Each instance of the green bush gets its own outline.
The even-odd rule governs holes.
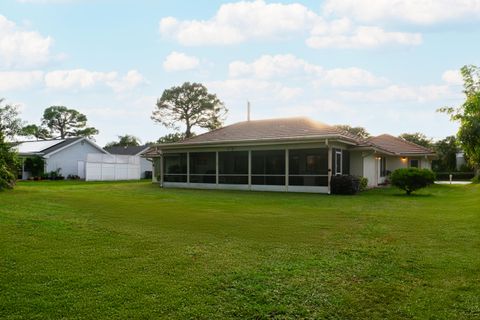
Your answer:
[[[473,182],[471,183],[478,184],[480,183],[480,176],[476,175],[478,176],[475,176],[471,181]]]
[[[335,175],[337,176],[332,176],[331,181],[331,193],[334,194],[352,195],[357,193],[360,188],[360,178],[355,176],[347,175]]]
[[[367,190],[368,186],[368,178],[364,177],[360,177],[360,182],[359,191],[363,191]]]
[[[405,191],[408,196],[413,192],[417,190],[428,186],[434,183],[435,179],[435,175],[432,171],[427,169],[409,168],[402,168],[394,171],[390,176],[391,184]]]

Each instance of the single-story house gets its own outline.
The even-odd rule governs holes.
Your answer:
[[[142,146],[118,146],[108,147],[104,149],[113,155],[125,155],[138,157],[140,160],[140,168],[141,172],[140,176],[142,180],[143,179],[152,175],[153,168],[152,165],[152,161],[148,159],[140,156],[147,151],[150,147],[146,145]]]
[[[334,175],[351,174],[368,178],[368,186],[373,187],[384,183],[389,172],[403,167],[431,168],[431,162],[435,155],[432,150],[386,134],[368,139],[362,139],[337,128],[305,118],[288,118],[239,122],[180,142],[153,146],[143,155],[153,159],[154,163],[153,179],[163,187],[204,188],[330,193],[330,177]]]
[[[85,163],[88,154],[96,153],[103,154],[109,154],[99,146],[85,137],[76,137],[74,138],[30,141],[18,142],[14,147],[22,161],[21,178],[26,179],[30,178],[33,174],[25,168],[26,159],[37,156],[43,159],[44,163],[43,173],[48,173],[54,171],[60,170],[60,174],[66,177],[70,175],[85,178]]]
[[[463,167],[467,165],[467,161],[466,161],[464,152],[462,151],[457,153],[456,154],[456,168],[457,170],[461,170],[462,168]]]

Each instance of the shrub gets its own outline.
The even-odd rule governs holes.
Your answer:
[[[335,175],[337,176],[332,176],[331,181],[331,193],[334,194],[352,195],[357,193],[360,189],[360,183],[361,179],[359,177],[348,175]]]
[[[403,168],[395,170],[390,177],[392,185],[393,185],[405,191],[408,196],[413,192],[419,189],[426,187],[431,184],[433,184],[435,179],[435,175],[432,171],[427,169],[409,168]]]
[[[12,151],[10,144],[5,141],[2,133],[0,130],[0,191],[5,189],[9,189],[14,187],[16,180],[17,176],[17,172],[18,160],[15,152]]]
[[[38,156],[33,156],[35,157],[30,157],[25,159],[24,164],[24,170],[30,172],[33,177],[41,177],[44,172],[45,163],[43,159],[42,158]]]
[[[475,176],[471,181],[473,182],[471,183],[478,184],[480,183],[480,176],[479,175]]]
[[[360,180],[359,191],[363,191],[367,190],[368,186],[368,178],[364,177],[360,177]]]

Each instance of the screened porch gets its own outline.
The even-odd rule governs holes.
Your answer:
[[[328,192],[329,178],[329,173],[336,174],[346,174],[349,170],[349,158],[348,151],[324,147],[322,148],[295,149],[249,150],[221,151],[163,153],[161,165],[161,184],[166,187],[183,187],[252,190],[312,192]]]

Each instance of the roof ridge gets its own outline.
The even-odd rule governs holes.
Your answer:
[[[418,144],[407,140],[403,138],[394,136],[389,134],[383,134],[389,136],[393,138],[404,142],[413,146],[419,147],[427,151],[433,152],[433,150],[429,148]]]
[[[368,142],[372,145],[376,147],[381,147],[379,144],[372,140],[383,137],[389,138],[401,142],[429,153],[433,153],[435,152],[431,149],[415,143],[407,140],[403,138],[399,137],[386,133],[375,136],[368,138]]]

